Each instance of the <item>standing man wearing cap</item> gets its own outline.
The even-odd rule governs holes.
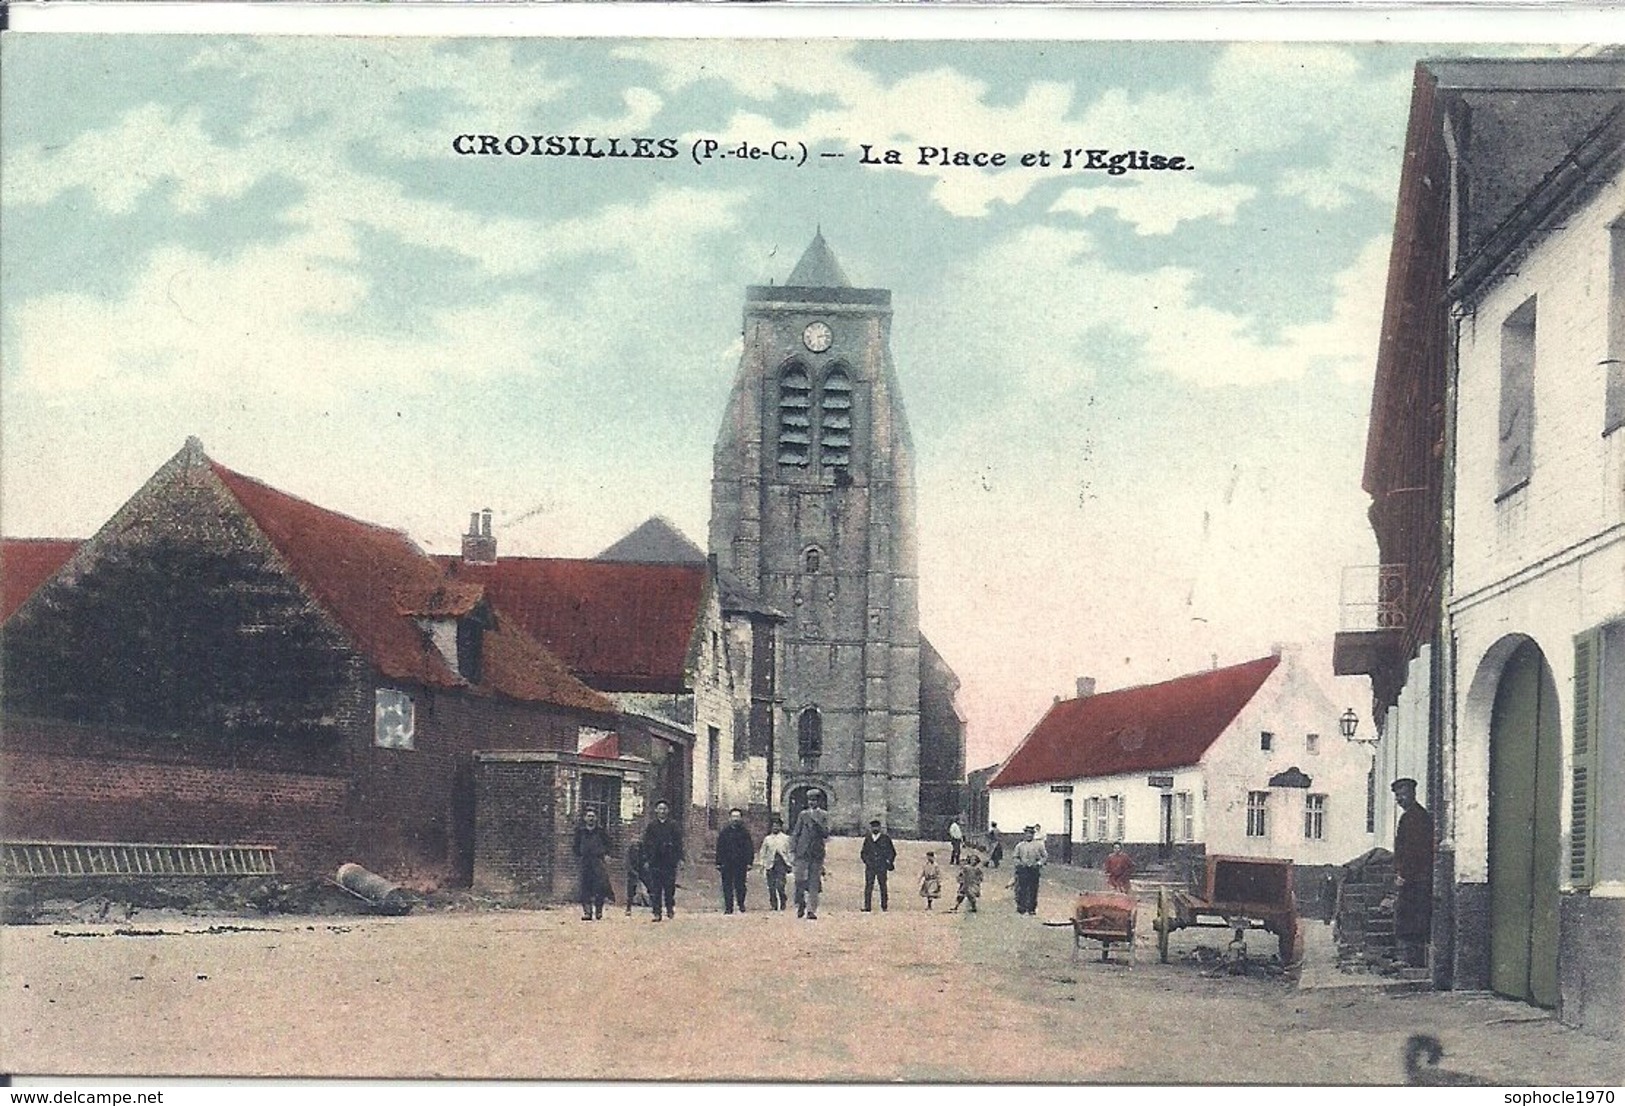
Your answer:
[[[1432,887],[1434,860],[1434,829],[1432,816],[1416,800],[1417,782],[1410,778],[1400,778],[1390,785],[1402,812],[1396,828],[1394,858],[1396,880],[1395,933],[1399,953],[1407,965],[1421,967],[1426,965],[1426,953],[1430,935]]]
[[[870,820],[868,833],[861,848],[860,857],[865,867],[865,889],[863,912],[872,912],[873,892],[877,883],[880,891],[881,911],[887,911],[889,907],[888,888],[888,873],[895,867],[896,851],[891,839],[883,829],[879,818]]]
[[[798,815],[792,838],[792,852],[794,863],[795,896],[798,917],[816,920],[825,858],[825,842],[830,833],[826,799],[822,791],[813,791],[808,794],[808,806]]]
[[[1015,872],[1015,885],[1017,914],[1036,914],[1041,870],[1047,862],[1047,852],[1042,841],[1036,838],[1037,826],[1026,826],[1024,830],[1023,839],[1014,847],[1013,860]]]

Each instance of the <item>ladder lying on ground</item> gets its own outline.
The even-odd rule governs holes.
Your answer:
[[[275,846],[263,845],[154,844],[59,842],[0,842],[0,876],[13,878],[119,876],[185,876],[208,877],[268,876],[276,874]]]

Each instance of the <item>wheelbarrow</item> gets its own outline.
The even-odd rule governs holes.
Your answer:
[[[1099,947],[1101,961],[1107,961],[1114,952],[1126,950],[1130,964],[1134,963],[1134,935],[1137,901],[1132,895],[1110,892],[1083,892],[1076,896],[1071,920],[1067,922],[1045,922],[1049,926],[1069,926],[1073,934],[1072,962],[1076,962],[1085,942],[1095,942]]]

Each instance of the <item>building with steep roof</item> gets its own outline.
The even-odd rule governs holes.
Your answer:
[[[486,519],[477,515],[464,539],[464,556],[438,558],[454,580],[476,582],[527,632],[554,653],[577,678],[614,700],[623,716],[616,748],[647,758],[653,766],[649,791],[680,809],[696,809],[702,825],[734,806],[766,812],[776,689],[776,634],[783,617],[723,584],[715,568],[690,540],[665,519],[651,518],[593,559],[501,557]]]
[[[963,807],[964,727],[951,701],[956,680],[945,662],[922,647],[918,611],[914,452],[890,349],[891,293],[883,289],[853,287],[820,231],[782,285],[751,286],[746,293],[742,357],[714,450],[710,548],[724,574],[760,602],[783,613],[780,695],[771,786],[774,804],[793,816],[814,788],[825,792],[836,830],[852,833],[877,816],[896,834],[937,836]]]
[[[615,703],[577,679],[476,583],[455,580],[403,534],[319,507],[217,464],[194,438],[18,606],[3,627],[6,731],[0,751],[8,790],[2,829],[9,839],[276,844],[286,869],[316,873],[350,860],[420,885],[469,881],[473,864],[472,754],[478,749],[577,752],[583,730],[597,739],[616,726]]]
[[[1559,59],[1460,59],[1422,62],[1416,69],[1372,413],[1366,483],[1387,579],[1400,580],[1403,616],[1396,624],[1339,640],[1342,671],[1368,673],[1384,723],[1380,760],[1422,780],[1438,836],[1430,967],[1437,986],[1490,990],[1558,1010],[1564,1021],[1608,1038],[1625,1034],[1625,640],[1625,59],[1607,55]]]
[[[1053,858],[1097,865],[1117,842],[1143,861],[1212,854],[1289,858],[1307,867],[1337,865],[1371,848],[1370,781],[1366,756],[1339,735],[1337,708],[1291,652],[1152,684],[1096,693],[1093,680],[1080,679],[1076,698],[1057,700],[988,781],[988,816],[1007,836],[1032,823],[1042,826]]]

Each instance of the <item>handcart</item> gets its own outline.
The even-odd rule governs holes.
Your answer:
[[[1137,901],[1132,895],[1109,892],[1084,892],[1076,896],[1071,923],[1046,923],[1072,926],[1073,936],[1072,960],[1076,963],[1079,951],[1086,941],[1098,942],[1101,961],[1106,961],[1113,952],[1126,950],[1130,963],[1134,963],[1134,935]]]
[[[1302,926],[1295,905],[1292,877],[1293,862],[1289,859],[1213,855],[1206,857],[1206,882],[1201,898],[1178,889],[1159,890],[1155,927],[1160,961],[1169,961],[1169,939],[1172,931],[1189,927],[1227,928],[1233,931],[1232,949],[1245,956],[1245,933],[1259,928],[1278,937],[1280,962],[1287,967],[1301,962],[1303,954]]]

